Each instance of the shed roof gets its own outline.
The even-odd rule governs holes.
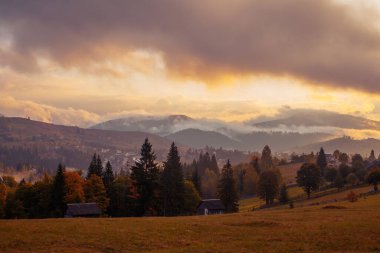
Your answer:
[[[71,204],[68,204],[67,207],[66,215],[77,216],[96,215],[100,215],[101,213],[101,211],[97,203],[75,203]]]
[[[201,200],[200,204],[197,206],[199,207],[201,206],[206,208],[210,210],[225,210],[225,208],[223,204],[220,199],[203,199],[205,200]]]

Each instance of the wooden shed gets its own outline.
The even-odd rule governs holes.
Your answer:
[[[225,212],[225,208],[223,204],[220,199],[205,199],[201,201],[197,208],[197,214],[200,215],[207,215],[222,214]]]
[[[97,203],[73,203],[67,205],[67,209],[65,215],[65,217],[69,218],[74,217],[98,217],[101,215],[101,211]]]

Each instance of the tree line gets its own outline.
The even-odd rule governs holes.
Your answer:
[[[59,164],[56,173],[53,178],[45,174],[42,179],[32,184],[22,180],[19,184],[11,177],[3,177],[0,183],[0,218],[36,218],[63,217],[68,203],[75,203],[96,202],[101,210],[103,215],[115,217],[140,216],[166,216],[189,215],[195,214],[197,206],[201,199],[199,190],[193,183],[193,175],[189,178],[184,175],[177,146],[173,143],[162,166],[156,162],[156,156],[148,139],[145,139],[140,151],[140,158],[136,160],[129,173],[115,173],[109,160],[103,169],[103,161],[98,154],[94,154],[88,168],[87,175],[83,175],[77,171],[68,171],[63,164]],[[221,171],[215,166],[216,158],[214,157],[207,166],[213,165],[212,169],[221,174],[218,178],[217,195],[222,201],[226,207],[227,212],[238,211],[238,197],[235,191],[235,181],[231,164],[228,160]]]

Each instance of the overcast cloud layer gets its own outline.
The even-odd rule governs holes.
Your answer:
[[[152,1],[144,0],[115,0],[109,1],[97,0],[63,1],[40,0],[32,1],[3,0],[0,4],[0,31],[2,40],[0,44],[0,64],[21,71],[32,72],[41,71],[38,62],[38,56],[46,57],[64,67],[76,67],[85,68],[88,64],[111,57],[117,57],[120,53],[140,49],[156,51],[162,53],[169,71],[179,76],[205,80],[227,74],[263,74],[291,76],[311,84],[321,84],[336,87],[346,87],[369,92],[380,93],[380,33],[375,24],[376,18],[366,13],[354,14],[350,8],[327,0],[312,1],[298,0],[235,0],[195,0],[189,1],[167,0]]]

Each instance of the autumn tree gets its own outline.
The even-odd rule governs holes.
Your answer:
[[[84,202],[85,199],[84,192],[83,188],[84,182],[83,178],[78,174],[80,173],[73,171],[69,171],[71,172],[65,172],[65,186],[66,184],[65,191],[66,189],[65,196],[65,202],[68,203],[80,203]]]
[[[301,167],[297,172],[297,184],[304,189],[309,199],[312,191],[314,191],[318,190],[320,182],[320,171],[319,167],[315,166],[314,164],[304,163]]]
[[[52,189],[52,196],[51,200],[53,216],[58,217],[62,217],[64,214],[66,210],[66,206],[65,195],[66,191],[65,172],[65,167],[61,164],[59,164],[58,167],[57,172],[54,178]]]
[[[272,170],[266,170],[261,172],[259,179],[258,188],[258,193],[260,197],[261,198],[265,200],[267,206],[268,205],[273,204],[274,199],[278,196],[279,190],[279,186],[280,182],[279,178],[278,173]]]
[[[188,215],[192,215],[196,213],[198,204],[200,203],[201,199],[199,194],[192,181],[186,180],[184,182],[184,199],[183,210],[183,214]]]
[[[374,188],[374,191],[378,192],[378,184],[380,181],[380,169],[379,167],[375,167],[368,172],[367,177],[366,179],[367,183],[372,184]]]
[[[105,213],[109,204],[109,200],[106,193],[106,190],[103,183],[102,179],[98,176],[94,174],[92,174],[86,181],[84,185],[84,191],[86,202],[93,202],[97,203],[99,207],[102,211],[102,213]]]
[[[182,209],[184,204],[184,181],[183,174],[177,147],[173,142],[171,145],[166,161],[164,163],[164,169],[162,175],[162,190],[163,212],[165,216],[175,216],[181,214]]]
[[[233,174],[233,170],[229,160],[228,160],[225,166],[223,167],[218,187],[218,196],[224,205],[226,209],[226,212],[234,212],[238,211],[238,199],[239,201],[237,190],[236,192],[235,182]]]
[[[202,197],[208,199],[217,197],[218,177],[214,172],[207,168],[202,178],[201,185],[201,189]]]
[[[141,148],[140,157],[131,168],[131,178],[136,189],[137,195],[136,211],[138,216],[141,216],[145,214],[156,214],[158,210],[159,202],[159,171],[156,162],[155,163],[156,156],[152,149],[152,146],[147,138],[146,138]]]

